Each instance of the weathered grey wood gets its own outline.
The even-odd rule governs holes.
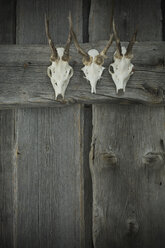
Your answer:
[[[16,1],[14,0],[1,0],[0,5],[0,44],[14,44],[15,42],[15,21],[16,15],[15,11]]]
[[[90,105],[85,105],[84,108],[84,124],[83,145],[83,149],[84,155],[83,153],[84,161],[83,167],[84,189],[84,222],[85,238],[85,242],[84,246],[85,248],[87,247],[92,248],[92,183],[91,174],[89,166],[89,155],[92,139],[92,106]]]
[[[85,212],[84,199],[85,195],[84,190],[84,148],[83,144],[84,138],[84,109],[79,105],[74,105],[63,109],[59,108],[54,109],[46,108],[24,110],[19,110],[18,115],[18,129],[21,129],[18,141],[21,150],[19,158],[20,166],[18,173],[18,190],[19,204],[18,227],[19,230],[17,238],[18,247],[50,247],[85,247],[86,237],[84,216]],[[80,41],[83,41],[82,1],[18,1],[17,10],[18,14],[17,23],[17,44],[41,44],[48,43],[46,39],[44,23],[44,13],[46,12],[50,20],[50,30],[54,41],[60,43],[65,43],[68,35],[68,18],[69,10],[71,11],[74,25]],[[52,95],[51,86],[46,74],[46,68],[49,63],[50,53],[50,47],[48,45],[40,47],[39,52],[34,58],[39,55],[40,66],[34,63],[33,70],[41,75],[39,80],[41,84],[35,93],[35,99],[44,90],[48,87]],[[31,101],[29,97],[34,90],[30,83],[25,82],[23,79],[26,73],[29,79],[31,73],[29,70],[32,64],[30,52],[23,61],[23,71],[21,73],[23,77],[20,82],[24,84],[20,93],[21,100],[28,98],[28,102]],[[44,51],[46,47],[46,59],[42,65],[40,57],[40,52]],[[40,107],[45,106],[52,106],[48,104],[40,105]],[[18,72],[21,67],[17,64]],[[37,77],[33,82],[37,84]],[[30,105],[25,103],[24,107]],[[19,71],[17,75],[20,79]],[[26,145],[27,139],[29,144]],[[27,93],[26,87],[29,89]],[[53,101],[48,99],[45,101]],[[24,187],[24,191],[20,190]]]
[[[46,46],[15,46],[11,47],[5,46],[0,46],[0,51],[1,55],[0,62],[0,71],[1,75],[0,82],[0,107],[10,107],[18,105],[29,106],[59,106],[60,104],[65,105],[69,103],[80,102],[88,103],[101,102],[109,102],[130,103],[139,102],[153,104],[164,104],[164,99],[165,77],[164,62],[165,46],[164,42],[160,43],[154,42],[140,42],[135,45],[133,62],[135,66],[135,72],[128,83],[125,94],[120,96],[116,95],[115,86],[107,69],[109,64],[112,60],[112,55],[114,51],[114,44],[108,54],[108,58],[105,62],[106,69],[103,74],[103,76],[97,87],[97,94],[90,94],[90,85],[83,77],[81,57],[77,53],[73,45],[71,48],[71,55],[73,59],[71,63],[74,69],[74,74],[68,87],[66,93],[65,101],[59,102],[54,100],[54,91],[46,72],[46,69],[49,64],[49,48]],[[101,50],[107,41],[103,41],[93,44]],[[84,48],[89,49],[92,44],[83,44]]]
[[[109,39],[110,33],[112,32],[111,25],[112,21],[113,5],[114,0],[108,0],[104,1],[104,4],[102,0],[94,1],[96,0],[91,0],[91,6],[89,20],[89,41],[95,42],[101,40],[105,40]],[[101,31],[99,34],[98,30],[102,30]]]
[[[161,1],[161,5],[162,15],[162,32],[163,36],[162,34],[162,40],[165,40],[165,2],[163,1]]]
[[[17,211],[16,206],[16,186],[15,182],[16,170],[16,145],[15,122],[15,110],[4,110],[0,112],[0,247],[4,248],[10,248],[14,247],[15,242],[16,220],[16,215]],[[11,0],[3,1],[0,2],[0,44],[11,44],[15,43],[15,1]]]
[[[82,150],[83,132],[82,134],[83,113],[82,108],[78,105],[66,108],[52,108],[19,110],[17,123],[18,135],[18,227],[18,238],[17,243],[18,247],[54,247],[54,245],[58,247],[81,247],[81,223],[81,204],[84,204],[80,194],[82,190],[81,180],[83,180],[81,172],[83,164]]]
[[[40,155],[38,151],[38,147],[41,137],[38,137],[38,118],[37,111],[33,111],[29,110],[18,110],[17,116],[16,127],[18,135],[18,148],[17,165],[18,169],[17,176],[17,209],[17,226],[16,247],[21,248],[22,246],[27,247],[39,247],[39,230],[38,226],[40,221],[39,216],[39,167],[38,156]]]
[[[158,247],[163,248],[165,240],[164,234],[165,230],[164,224],[165,218],[164,208],[165,204],[165,194],[164,187],[165,183],[164,170],[165,166],[164,155],[164,151],[165,131],[164,127],[165,117],[164,108],[159,109],[152,107],[152,108],[142,105],[127,106],[113,105],[95,105],[93,108],[93,142],[90,156],[94,195],[93,196],[93,205],[94,209],[93,216],[93,227],[94,247],[123,247]]]
[[[163,145],[164,139],[164,108],[151,108],[141,105],[130,106],[108,105],[93,105],[93,132],[91,152],[90,156],[93,185],[93,240],[95,248],[106,247],[120,248],[139,247],[164,247],[164,226],[163,222],[165,216],[163,212],[165,197],[162,187],[164,184],[164,161],[163,152],[160,143]],[[154,40],[162,40],[161,25],[160,1],[152,1],[149,3],[145,1],[121,1],[115,0],[115,21],[119,36],[121,40],[129,40],[137,24],[138,28],[137,41]],[[153,94],[151,81],[155,78],[153,74],[149,80],[148,75],[156,69],[156,66],[150,67],[145,74],[143,84],[136,83],[136,87],[141,86],[146,88],[141,93],[136,89],[136,93],[140,95],[147,91]],[[95,40],[106,34],[97,22],[103,19],[95,10],[93,19],[98,20],[94,26],[90,21],[91,29],[97,30],[91,34],[90,40]],[[143,57],[148,56],[147,49],[138,58],[142,65],[141,69],[134,63],[139,73],[139,81],[146,69],[143,61]],[[138,75],[136,70],[134,75],[129,82],[127,87],[125,97],[129,92],[129,87],[133,86],[133,81]],[[100,2],[99,0],[93,0],[91,10],[96,8]],[[109,22],[109,18],[107,12],[109,13],[110,5],[105,10],[104,14]],[[133,52],[136,60],[138,55],[134,48]],[[153,54],[149,60],[152,63],[154,57],[154,49]],[[134,97],[133,91],[130,95]],[[109,34],[108,29],[107,38]]]
[[[91,0],[83,0],[83,5],[82,3],[83,7],[83,42],[89,42],[89,28],[88,30],[89,24],[89,16],[90,10]]]
[[[45,33],[44,16],[45,12],[49,18],[50,22],[50,26],[51,36],[55,43],[62,43],[66,42],[68,35],[69,27],[68,20],[69,10],[71,10],[74,27],[78,37],[79,41],[82,41],[82,24],[83,26],[82,17],[82,0],[78,1],[74,0],[64,1],[53,1],[43,0],[39,1],[35,0],[27,1],[18,0],[17,3],[17,44],[47,44],[47,39]]]
[[[161,0],[153,0],[149,2],[141,0],[126,1],[118,0],[104,1],[104,3],[100,0],[91,0],[91,9],[89,23],[90,21],[89,27],[90,41],[96,41],[102,39],[108,39],[111,31],[111,17],[113,9],[112,2],[114,2],[114,17],[120,39],[125,41],[129,41],[137,25],[138,27],[138,33],[137,40],[140,41],[150,41],[148,40],[158,41],[162,40],[162,28],[161,23],[162,19],[161,14]]]
[[[14,174],[14,170],[16,154],[15,149],[15,131],[14,127],[15,119],[14,110],[5,110],[0,112],[0,246],[3,247],[9,248],[13,247],[14,240],[13,236],[13,232],[15,228],[15,221],[14,217],[15,211],[15,192],[14,177],[13,179]]]
[[[129,41],[136,27],[138,28],[138,32],[137,39],[139,41],[161,41],[162,39],[162,21],[161,4],[161,0],[151,0],[150,2],[141,0],[125,1],[119,0],[115,0],[115,7],[114,16],[115,20],[121,40]]]

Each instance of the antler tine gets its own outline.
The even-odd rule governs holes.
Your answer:
[[[114,19],[113,20],[113,30],[116,43],[117,51],[117,57],[121,58],[120,57],[122,56],[121,47],[120,39],[118,37],[116,30]]]
[[[73,30],[73,26],[72,21],[71,14],[69,14],[69,18],[70,30],[72,37],[74,41],[74,43],[76,47],[76,48],[78,51],[83,57],[86,62],[89,62],[90,61],[90,57],[86,51],[81,48],[78,42],[75,32]]]
[[[114,35],[112,34],[111,33],[110,38],[104,49],[100,52],[100,56],[101,55],[104,57],[106,54],[113,41],[113,39]]]
[[[57,49],[56,49],[54,44],[50,36],[49,29],[49,19],[48,21],[47,17],[45,13],[45,23],[46,37],[47,35],[49,45],[52,50],[51,60],[54,61],[55,61],[59,58],[58,57]]]
[[[65,47],[64,54],[62,58],[64,61],[69,61],[69,51],[72,39],[71,30],[70,20],[69,23],[69,32],[67,41]],[[68,16],[69,20],[71,17],[71,13],[69,11],[69,18]]]
[[[132,38],[129,43],[127,49],[125,56],[127,56],[132,55],[132,51],[134,44],[136,40],[137,32],[137,27],[136,29],[132,37]]]

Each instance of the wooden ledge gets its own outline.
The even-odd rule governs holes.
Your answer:
[[[90,104],[95,103],[109,103],[114,102],[122,104],[127,104],[138,103],[158,105],[165,105],[165,42],[140,42],[135,44],[133,52],[134,52],[134,58],[132,62],[135,66],[135,72],[129,81],[127,85],[125,94],[121,95],[116,95],[115,86],[108,71],[108,66],[113,60],[113,54],[115,50],[115,45],[113,44],[108,53],[108,59],[105,60],[105,69],[101,79],[97,85],[97,94],[90,94],[90,84],[84,78],[81,69],[83,67],[81,57],[77,52],[74,46],[72,44],[70,54],[72,58],[70,62],[74,70],[74,74],[66,91],[65,100],[61,101],[54,101],[54,91],[47,75],[47,66],[50,65],[49,59],[50,55],[50,50],[48,45],[0,45],[0,109],[11,108],[17,106],[29,107],[54,106],[64,106],[69,104],[78,103]],[[101,41],[96,43],[87,43],[81,45],[87,50],[93,48],[97,48],[100,52],[106,43],[106,41]],[[127,42],[121,43],[127,45]]]

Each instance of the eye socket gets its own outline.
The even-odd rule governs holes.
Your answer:
[[[70,68],[69,75],[70,77],[73,73],[73,70],[71,69]]]
[[[50,78],[52,77],[52,72],[50,68],[48,68],[47,73]]]
[[[111,65],[109,69],[111,73],[114,73],[113,65],[112,67]]]
[[[135,72],[135,70],[134,65],[131,72]]]

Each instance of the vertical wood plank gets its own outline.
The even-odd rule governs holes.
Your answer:
[[[28,109],[26,110],[18,110],[17,117],[17,122],[16,126],[18,134],[18,152],[17,163],[18,167],[17,178],[18,182],[17,195],[17,234],[16,247],[39,247],[39,226],[38,222],[39,214],[39,175],[38,152],[38,141],[37,137],[38,129],[38,118],[37,111]]]
[[[146,41],[153,40],[157,41],[162,40],[162,25],[161,20],[162,22],[161,5],[161,0],[153,0],[149,2],[141,0],[126,1],[118,0],[104,1],[104,5],[101,0],[91,0],[90,25],[89,23],[90,36],[89,40],[94,41],[102,39],[109,39],[110,31],[111,15],[113,7],[112,6],[112,2],[114,2],[114,16],[117,30],[121,41],[129,41],[137,25],[138,27],[138,32],[137,41]]]
[[[84,193],[84,231],[85,229],[84,238],[85,242],[84,246],[85,248],[87,247],[92,248],[92,182],[90,170],[89,165],[89,155],[92,138],[92,106],[90,105],[85,105],[84,110],[84,131],[83,150],[83,167]]]
[[[161,4],[161,0],[151,0],[150,2],[146,1],[140,0],[129,1],[115,0],[115,9],[114,14],[116,25],[119,31],[120,38],[122,42],[122,40],[129,41],[137,25],[138,31],[137,40],[140,41],[158,41],[162,40],[162,21]]]
[[[80,105],[75,105],[73,108],[41,110],[41,113],[39,123],[39,132],[38,137],[40,137],[39,148],[40,153],[39,158],[39,163],[42,169],[40,171],[40,238],[41,240],[40,247],[52,247],[55,243],[57,247],[81,247],[81,222],[82,214],[81,210],[83,202],[81,202],[81,186],[82,175],[81,173],[83,160],[82,153],[82,114]],[[59,122],[54,123],[55,118]],[[47,129],[43,129],[42,126],[47,127]]]
[[[18,140],[20,154],[18,164],[19,164],[18,175],[18,220],[17,243],[20,248],[24,243],[24,247],[89,247],[90,240],[89,235],[85,230],[87,221],[83,219],[86,210],[84,204],[84,171],[83,167],[87,160],[84,161],[84,140],[88,140],[85,135],[88,131],[88,127],[84,128],[84,110],[82,106],[76,105],[64,108],[54,109],[52,108],[19,110],[18,115],[18,127],[19,131]],[[71,11],[74,24],[79,40],[83,41],[82,1],[71,0],[67,1],[26,1],[18,0],[17,9],[17,44],[47,43],[44,24],[44,13],[46,12],[50,21],[50,28],[53,39],[56,43],[65,43],[68,35],[68,18],[69,10]]]
[[[1,0],[0,3],[0,44],[14,44],[15,42],[15,31],[16,27],[15,22],[16,15],[15,11],[16,7],[16,1],[14,0]]]
[[[73,22],[79,41],[82,41],[83,30],[82,23],[82,0],[78,1],[74,0],[64,1],[41,0],[41,1],[36,0],[26,1],[18,0],[17,7],[17,44],[47,44],[47,39],[45,34],[44,15],[46,12],[50,22],[50,30],[52,38],[55,43],[65,43],[67,39],[68,35],[69,27],[68,20],[69,10],[71,11],[72,15]]]
[[[14,131],[14,111],[10,110],[6,110],[4,111],[0,111],[0,246],[8,248],[9,247],[13,247],[13,233],[14,211],[13,207],[14,197],[13,171],[14,163],[13,163],[15,155],[15,151],[14,146],[15,148]]]
[[[143,106],[93,105],[93,133],[90,160],[92,176],[93,190],[93,242],[95,248],[105,247],[154,247],[158,246],[163,247],[164,239],[163,233],[164,229],[163,221],[165,217],[162,208],[165,196],[161,187],[164,183],[164,177],[163,166],[159,166],[165,162],[157,161],[158,158],[154,158],[157,162],[153,162],[151,166],[142,164],[143,156],[148,152],[159,153],[163,152],[159,141],[164,142],[164,108],[155,109]],[[160,1],[151,1],[149,5],[146,1],[122,1],[116,0],[114,9],[115,21],[118,31],[121,40],[129,40],[137,23],[138,25],[138,41],[153,40],[162,40],[161,25]],[[100,24],[100,19],[110,24],[109,20],[110,18],[109,13],[111,8],[110,3],[103,7],[105,10],[104,15],[108,19],[105,21],[103,16],[100,15],[100,0],[92,0],[90,19],[90,41],[95,40],[101,37],[109,36],[109,30],[105,33],[103,28]],[[159,169],[150,169],[152,166],[156,168],[157,164]],[[150,153],[146,156],[153,156]]]
[[[82,153],[82,123],[83,114],[79,105],[70,108],[54,109],[52,108],[19,110],[17,126],[19,131],[18,136],[18,153],[19,151],[18,161],[18,225],[17,229],[18,237],[17,243],[18,247],[53,247],[54,243],[58,247],[81,247],[81,217],[81,198],[81,172],[83,160]]]
[[[5,248],[10,248],[14,246],[15,232],[15,183],[14,185],[15,179],[15,171],[16,151],[15,147],[16,143],[15,128],[15,110],[5,110],[0,112],[0,247]],[[0,44],[11,44],[15,43],[15,1],[10,0],[4,1],[2,0],[0,3]]]
[[[91,155],[91,167],[93,182],[94,198],[93,227],[94,243],[95,247],[143,247],[164,247],[165,240],[164,235],[165,230],[164,225],[165,217],[164,208],[165,196],[164,189],[165,181],[164,172],[165,159],[164,161],[165,117],[164,109],[151,108],[141,105],[130,106],[110,105],[96,105],[93,110],[93,121],[94,125],[93,134],[93,143]],[[101,127],[104,122],[104,128]]]
[[[162,0],[161,0],[161,4],[162,16],[162,31],[163,39],[161,40],[165,41],[165,2]]]
[[[113,9],[112,4],[113,0],[105,0],[104,3],[100,0],[91,0],[91,6],[89,20],[89,41],[96,41],[109,39],[109,37],[111,30],[111,18]]]

